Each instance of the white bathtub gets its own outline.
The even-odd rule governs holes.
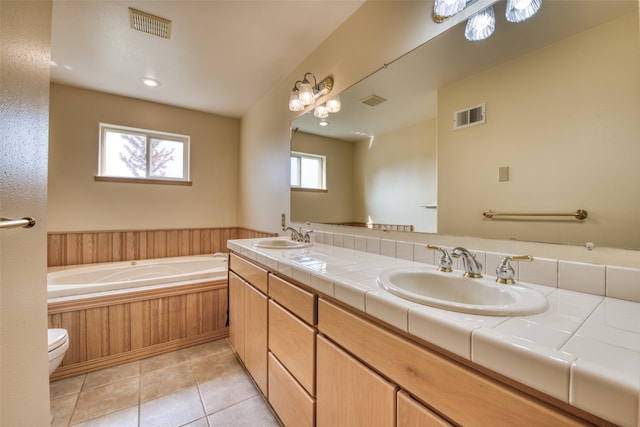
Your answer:
[[[206,280],[226,280],[227,274],[227,260],[223,257],[215,257],[211,255],[151,259],[145,260],[95,264],[89,265],[50,269],[47,275],[47,294],[49,299],[54,298],[93,294],[126,289],[155,287],[169,284],[190,283]]]

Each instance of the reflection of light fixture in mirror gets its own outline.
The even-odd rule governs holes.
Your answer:
[[[302,81],[297,81],[294,86],[290,94],[289,103],[289,109],[292,111],[302,111],[304,108],[313,103],[319,98],[331,92],[333,85],[333,77],[328,77],[318,83],[315,77],[312,73],[305,73]],[[313,85],[310,81],[311,77],[313,80]]]
[[[326,107],[328,112],[331,113],[336,113],[340,111],[341,107],[341,101],[339,95],[336,95],[336,96],[330,99],[326,102]]]
[[[314,116],[323,119],[328,117],[329,116],[329,112],[325,103],[318,105],[314,108]]]
[[[319,121],[319,125],[323,127],[328,126],[329,124],[329,123],[326,119],[322,119]]]
[[[471,41],[479,41],[488,38],[494,31],[496,22],[494,10],[492,6],[490,6],[475,14],[468,19],[465,30],[465,37]]]
[[[467,3],[467,0],[435,0],[433,10],[432,17],[435,22],[439,23],[444,22],[448,18],[458,13],[464,9]]]
[[[505,15],[507,21],[515,23],[521,22],[529,18],[538,12],[542,4],[542,0],[507,0],[507,3]]]

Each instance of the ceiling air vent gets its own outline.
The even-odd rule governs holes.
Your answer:
[[[454,112],[453,121],[454,119],[453,129],[456,130],[468,127],[485,123],[486,115],[486,103],[481,104],[476,106],[470,107]]]
[[[171,21],[167,19],[152,15],[133,8],[129,8],[129,16],[131,28],[148,34],[167,39],[169,39],[171,35]]]
[[[373,107],[378,105],[388,100],[386,100],[386,99],[376,95],[371,95],[361,100],[361,102],[365,104]]]

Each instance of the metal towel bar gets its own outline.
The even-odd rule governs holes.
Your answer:
[[[26,217],[21,219],[14,219],[0,218],[0,229],[18,228],[19,227],[26,228],[30,228],[36,225],[36,221],[33,217]]]
[[[570,216],[575,218],[578,220],[583,220],[587,218],[588,214],[586,210],[579,209],[574,212],[566,213],[509,213],[495,212],[490,210],[483,212],[483,216],[487,218],[492,218],[498,216],[533,216],[538,217],[542,216],[547,217],[561,217]]]

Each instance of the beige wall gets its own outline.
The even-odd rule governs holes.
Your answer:
[[[436,232],[436,210],[423,207],[436,204],[436,119],[429,119],[387,134],[377,136],[373,141],[365,140],[356,144],[354,173],[355,189],[354,198],[357,202],[355,221],[387,224],[412,225],[417,232]]]
[[[49,426],[49,403],[47,337],[46,266],[46,204],[50,41],[51,1],[1,1],[0,6],[0,97],[2,105],[0,112],[0,217],[7,218],[35,217],[36,227],[29,229],[7,229],[0,231],[0,426]]]
[[[352,173],[353,161],[353,143],[302,132],[298,132],[292,135],[291,150],[305,153],[326,156],[326,178],[327,192],[291,191],[291,211],[293,220],[301,222],[353,222],[353,177]]]
[[[637,139],[640,134],[640,58],[638,54],[638,16],[632,14],[442,89],[438,101],[438,160],[439,206],[438,231],[442,233],[542,241],[569,241],[580,245],[590,240],[601,246],[640,248],[640,199],[638,195],[640,147]],[[586,209],[590,216],[583,224],[575,220],[527,223],[522,221],[493,221],[482,218],[482,212],[488,209],[506,212],[570,212],[577,209]],[[451,124],[453,111],[487,102],[487,123],[453,132]],[[498,167],[510,166],[510,182],[497,182]]]
[[[48,231],[128,230],[145,229],[224,227],[237,226],[239,133],[240,121],[196,111],[56,84],[51,84],[51,122],[49,168]],[[191,186],[98,182],[94,180],[98,167],[98,150],[99,126],[100,122],[188,135],[191,139]]]

